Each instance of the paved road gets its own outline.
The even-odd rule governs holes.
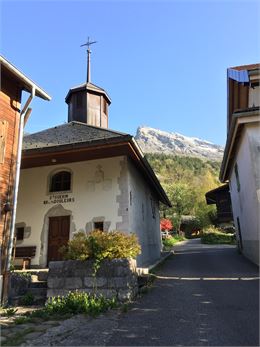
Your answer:
[[[128,312],[120,315],[117,324],[109,333],[109,337],[105,342],[105,346],[259,346],[259,278],[258,268],[247,260],[243,256],[238,254],[235,248],[230,246],[201,246],[198,240],[192,240],[175,246],[175,254],[168,258],[157,272],[159,279],[155,281],[153,288],[135,303]]]

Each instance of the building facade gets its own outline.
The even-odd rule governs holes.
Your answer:
[[[111,101],[105,90],[88,81],[84,84],[70,89],[65,99],[68,105],[68,123],[24,137],[21,176],[21,181],[16,222],[16,229],[19,234],[16,245],[16,249],[33,247],[36,251],[30,262],[31,267],[47,267],[50,261],[61,260],[60,247],[66,244],[76,232],[83,231],[87,233],[92,230],[99,229],[108,232],[114,230],[122,231],[126,233],[136,233],[141,247],[141,253],[137,260],[137,266],[146,267],[159,259],[162,246],[161,241],[159,211],[159,202],[171,206],[170,202],[149,164],[132,136],[108,129],[108,108]]]
[[[220,179],[223,183],[229,181],[233,215],[238,244],[240,249],[247,258],[259,265],[259,244],[260,222],[259,216],[260,206],[260,114],[259,110],[260,102],[260,91],[259,87],[260,69],[260,64],[254,64],[228,69],[228,132],[226,145],[220,175]]]

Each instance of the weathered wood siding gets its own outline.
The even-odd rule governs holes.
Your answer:
[[[5,204],[8,199],[12,203],[13,189],[17,152],[20,104],[21,98],[21,88],[18,83],[10,78],[6,72],[2,71],[1,76],[0,107],[0,163],[0,245],[2,250],[4,250],[4,246],[9,232],[11,213],[9,212],[5,214],[3,210]]]

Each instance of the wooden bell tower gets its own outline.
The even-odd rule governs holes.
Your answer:
[[[87,74],[86,83],[72,88],[69,91],[65,99],[65,100],[68,105],[68,122],[75,121],[82,122],[90,125],[104,128],[108,128],[108,111],[111,100],[105,90],[97,86],[91,82],[91,75],[90,56],[91,54],[90,45],[96,43],[96,41],[90,42],[89,37],[87,43],[81,46],[88,46],[87,53]]]

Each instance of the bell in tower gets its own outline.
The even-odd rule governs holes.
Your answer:
[[[90,53],[91,55],[90,45],[96,42],[90,42],[88,37],[88,42],[81,46],[88,46],[87,52],[88,56],[87,65],[87,78],[86,83],[77,86],[70,89],[65,99],[65,100],[68,105],[68,122],[75,121],[82,122],[90,125],[104,128],[108,128],[108,110],[111,100],[105,90],[97,86],[90,81]]]

